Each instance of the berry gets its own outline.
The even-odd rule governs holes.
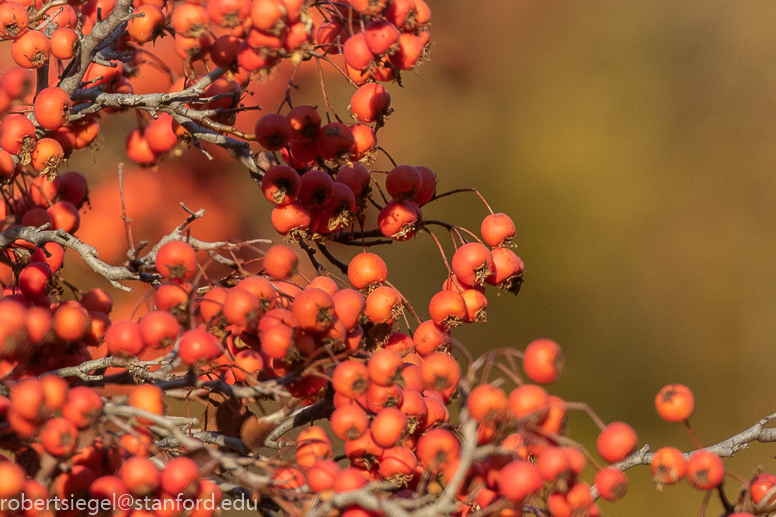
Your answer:
[[[560,346],[554,341],[547,339],[539,339],[531,342],[526,348],[523,357],[523,366],[526,373],[531,380],[538,383],[551,383],[555,381],[562,370],[563,366],[563,355]]]
[[[694,408],[694,398],[693,394],[689,388],[680,384],[669,384],[662,388],[655,398],[655,406],[658,413],[665,421],[674,423],[679,422],[686,421],[692,413]]]
[[[613,422],[608,425],[602,430],[597,439],[596,444],[597,449],[602,458],[610,463],[614,463],[624,460],[635,448],[638,442],[637,435],[630,426],[622,422]]]
[[[715,488],[721,484],[723,480],[725,471],[723,463],[720,457],[706,450],[700,450],[693,453],[687,462],[687,468],[686,477],[689,484],[695,488],[701,490],[709,490]]]

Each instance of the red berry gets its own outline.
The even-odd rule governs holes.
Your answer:
[[[528,496],[537,493],[544,486],[544,481],[537,468],[531,463],[521,460],[517,460],[510,463],[503,467],[500,474],[498,483],[499,487],[499,493],[506,498],[513,502],[520,502]]]
[[[597,439],[596,446],[599,453],[608,463],[615,463],[624,460],[635,448],[638,442],[637,436],[633,429],[628,425],[622,422],[612,422],[603,429]]]
[[[389,111],[391,100],[390,94],[383,86],[377,83],[367,83],[359,88],[353,95],[351,99],[350,106],[351,111],[358,119],[362,123],[369,124],[376,121],[380,121]]]
[[[681,451],[673,447],[664,447],[657,450],[651,461],[651,469],[654,483],[660,488],[664,485],[671,485],[676,483],[682,479],[685,475],[687,467],[687,461]]]
[[[485,242],[492,247],[497,247],[509,245],[516,232],[515,224],[508,215],[501,213],[497,213],[486,216],[481,225],[481,234]]]
[[[691,455],[687,463],[687,470],[686,477],[691,486],[700,490],[709,490],[715,488],[721,484],[723,480],[725,472],[724,465],[720,457],[715,454],[705,450],[698,450]]]
[[[681,384],[669,384],[662,388],[655,398],[655,406],[658,413],[665,421],[674,423],[686,421],[692,413],[694,408],[694,397],[692,392],[688,387]]]
[[[527,376],[533,381],[539,383],[550,383],[555,381],[562,370],[563,366],[563,355],[560,346],[554,341],[547,339],[538,339],[533,341],[527,346],[523,356],[523,366]]]
[[[187,243],[182,241],[171,241],[164,244],[159,250],[156,257],[156,269],[163,278],[177,282],[187,280],[193,277],[196,271],[196,257],[194,249]]]
[[[293,129],[288,119],[284,115],[270,113],[260,118],[256,124],[255,129],[256,139],[261,146],[270,151],[277,151],[289,145],[293,133]]]
[[[617,469],[609,467],[598,471],[595,476],[595,484],[601,497],[609,501],[616,501],[624,497],[627,492],[628,486],[628,481],[626,475],[621,471]]]

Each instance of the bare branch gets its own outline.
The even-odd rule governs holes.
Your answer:
[[[115,47],[116,43],[124,31],[126,22],[131,16],[129,9],[132,5],[132,0],[118,0],[110,16],[95,25],[90,33],[82,38],[79,51],[66,71],[65,76],[59,86],[72,96],[79,86],[81,81],[99,49],[104,48]],[[71,66],[75,69],[70,71]]]
[[[72,235],[62,230],[55,230],[41,231],[33,227],[16,227],[0,233],[0,249],[11,247],[17,240],[23,240],[38,246],[42,246],[49,242],[54,242],[64,247],[72,249],[80,255],[86,264],[90,266],[93,270],[108,280],[115,288],[130,292],[131,289],[119,283],[118,280],[137,280],[152,283],[158,279],[157,275],[134,272],[125,267],[112,266],[102,261],[97,258],[98,253],[95,248],[81,241]]]
[[[245,455],[250,452],[245,446],[241,440],[237,438],[227,436],[209,431],[201,431],[203,432],[193,433],[192,437],[205,443],[216,445],[234,450]],[[160,448],[174,448],[179,446],[180,442],[174,437],[170,436],[165,438],[155,445]]]
[[[766,428],[765,426],[776,418],[776,412],[763,418],[749,428],[721,442],[702,449],[723,457],[732,457],[740,450],[748,448],[750,443],[755,442],[765,443],[776,442],[776,428]],[[624,471],[639,465],[649,465],[656,453],[650,452],[650,446],[647,444],[622,461],[610,466]],[[597,489],[594,485],[591,490],[594,497],[598,497]],[[692,451],[684,454],[687,459],[696,451]]]

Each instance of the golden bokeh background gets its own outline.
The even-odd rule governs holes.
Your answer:
[[[774,412],[774,351],[776,207],[776,117],[776,5],[768,2],[637,2],[625,1],[533,2],[451,2],[435,5],[432,61],[404,91],[394,95],[394,124],[413,121],[397,137],[411,162],[426,163],[439,172],[443,188],[477,184],[495,209],[507,212],[516,220],[518,251],[527,266],[526,283],[516,300],[504,296],[491,302],[489,324],[457,333],[466,342],[480,346],[522,346],[535,337],[554,337],[568,354],[566,375],[552,390],[564,397],[588,401],[605,421],[624,420],[636,427],[641,441],[655,448],[670,444],[688,450],[693,447],[681,427],[660,422],[653,408],[653,397],[665,383],[683,382],[697,395],[693,426],[704,444],[716,443]],[[621,503],[601,505],[605,515],[696,515],[703,495],[682,485],[655,492],[646,468],[630,470],[631,491]],[[729,469],[747,478],[758,464],[773,472],[775,446],[756,444],[725,463]],[[584,417],[570,420],[570,432],[592,447],[595,429]],[[457,201],[440,201],[438,218],[460,217],[464,196]],[[734,499],[739,485],[729,477],[727,492]],[[722,507],[714,502],[707,515],[718,515]],[[470,213],[476,223],[483,211]]]
[[[519,296],[491,294],[488,322],[456,330],[454,334],[476,354],[495,347],[524,347],[532,338],[555,338],[566,351],[566,373],[549,391],[568,399],[587,401],[605,421],[623,420],[635,426],[642,444],[693,449],[682,427],[661,422],[654,410],[653,397],[665,383],[687,383],[697,396],[693,427],[705,445],[723,440],[775,411],[776,331],[776,3],[765,1],[636,1],[428,0],[433,12],[431,61],[404,76],[404,88],[389,86],[395,111],[378,139],[400,163],[428,166],[439,175],[439,191],[477,186],[495,210],[510,213],[517,225],[517,251],[527,265],[526,281]],[[278,239],[265,222],[270,207],[237,164],[215,166],[193,149],[181,161],[165,160],[157,171],[127,170],[126,184],[134,184],[139,198],[157,197],[152,211],[134,214],[137,240],[166,233],[183,215],[176,203],[183,200],[193,209],[206,206],[215,223],[195,223],[194,236]],[[444,279],[444,267],[429,236],[420,235],[413,241],[388,248],[389,278],[425,316],[427,303]],[[618,504],[600,503],[606,516],[697,515],[703,495],[683,484],[656,492],[646,466],[629,471],[631,489]],[[93,178],[104,202],[116,209],[115,166],[123,157],[122,143],[135,118],[126,115],[105,119],[103,150],[75,157],[70,164]],[[473,193],[463,193],[427,205],[423,215],[476,229],[487,211]],[[724,462],[729,470],[747,478],[758,464],[773,472],[776,445],[756,444]],[[571,416],[569,434],[593,449],[597,430],[586,417]],[[322,105],[315,75],[301,74],[300,101]],[[334,91],[343,82],[329,74],[332,102],[343,115],[350,93]],[[123,235],[123,224],[115,218],[101,218],[97,226],[108,235]],[[284,88],[288,72],[281,70],[264,87],[276,93]],[[727,495],[735,499],[739,484],[728,477]],[[193,184],[175,169],[191,171],[203,181]],[[718,515],[722,510],[715,498],[707,514]],[[99,175],[110,177],[113,184],[100,187]]]

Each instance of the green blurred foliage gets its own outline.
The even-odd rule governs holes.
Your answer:
[[[404,77],[405,88],[390,86],[395,112],[377,137],[399,163],[426,165],[437,173],[439,191],[476,186],[495,210],[509,213],[517,223],[517,251],[527,265],[526,281],[519,296],[491,294],[488,323],[456,330],[454,335],[477,354],[495,347],[523,347],[532,339],[545,336],[559,341],[566,354],[566,374],[549,391],[568,399],[588,402],[605,421],[624,420],[635,426],[643,445],[694,448],[681,426],[661,422],[654,411],[653,398],[664,384],[679,382],[690,386],[697,398],[692,424],[703,444],[717,443],[774,411],[774,340],[776,301],[774,173],[776,128],[776,4],[767,1],[643,2],[632,1],[432,0],[432,60]],[[394,243],[385,250],[390,278],[425,318],[428,301],[445,279],[445,268],[430,237],[421,235],[409,243]],[[647,467],[630,470],[631,491],[619,504],[600,503],[606,516],[696,515],[703,495],[682,484],[659,493],[653,488]],[[245,176],[239,186],[229,183],[246,221],[239,229],[225,227],[226,236],[277,238],[262,219],[271,208],[236,164],[229,173]],[[462,193],[425,206],[424,215],[477,230],[487,210],[473,193]],[[758,464],[775,473],[772,444],[756,444],[724,463],[730,470],[747,478]],[[593,450],[597,430],[585,416],[571,415],[569,434]],[[350,95],[330,88],[329,96],[342,114]],[[311,75],[298,79],[303,88],[314,89],[318,79]],[[735,499],[739,484],[728,477],[727,495]],[[722,508],[715,500],[706,514],[718,515]],[[450,253],[449,238],[433,228]]]

